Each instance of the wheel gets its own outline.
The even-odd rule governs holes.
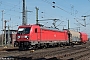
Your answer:
[[[23,51],[25,49],[23,47],[19,47],[19,51]]]
[[[72,47],[74,47],[74,44],[72,43],[69,45]]]

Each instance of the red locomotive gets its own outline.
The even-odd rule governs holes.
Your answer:
[[[77,43],[86,43],[88,39],[88,38],[87,34],[79,32],[77,32],[70,30],[64,30],[62,31],[55,29],[50,28],[42,27],[39,25],[35,25],[37,24],[33,25],[25,25],[19,26],[16,37],[16,40],[14,44],[15,47],[18,46],[20,50],[21,49],[36,48],[42,47],[45,48],[43,47],[56,46],[56,45],[59,46],[67,45],[72,44],[70,45]]]

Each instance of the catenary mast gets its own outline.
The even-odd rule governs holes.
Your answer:
[[[23,0],[23,7],[22,18],[22,25],[26,25],[27,23],[26,15],[25,6],[25,0]]]

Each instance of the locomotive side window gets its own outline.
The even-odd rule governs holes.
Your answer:
[[[37,33],[37,28],[35,28],[35,33]]]

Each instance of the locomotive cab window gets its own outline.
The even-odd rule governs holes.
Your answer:
[[[35,33],[37,33],[37,28],[35,28]]]
[[[26,28],[19,28],[17,34],[29,34],[30,33],[30,29],[32,28],[28,27]]]

